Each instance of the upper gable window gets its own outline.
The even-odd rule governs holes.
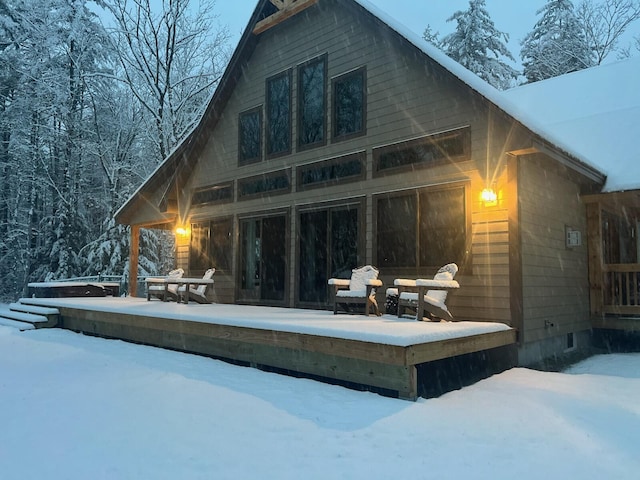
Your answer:
[[[324,144],[326,140],[326,91],[327,57],[326,55],[298,66],[298,145],[302,149]]]
[[[266,105],[267,156],[272,156],[291,153],[291,72],[290,70],[267,80],[266,85],[266,96],[267,100]]]
[[[198,189],[192,194],[192,206],[198,206],[208,204],[222,203],[233,201],[233,182],[229,182]]]
[[[470,155],[470,137],[469,128],[466,127],[443,133],[431,135],[382,147],[374,148],[373,153],[375,169],[374,174],[409,170],[417,168],[431,167],[449,162],[465,161]]]
[[[366,70],[364,67],[354,71],[333,79],[333,139],[340,140],[365,134],[366,110]]]
[[[239,117],[239,137],[238,141],[239,145],[238,149],[239,153],[239,163],[243,164],[259,162],[261,159],[262,113],[262,107],[255,107],[257,108],[241,113]]]

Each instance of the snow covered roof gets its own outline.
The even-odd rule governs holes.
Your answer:
[[[636,141],[640,135],[640,56],[619,62],[603,65],[515,88],[501,94],[532,118],[553,136],[561,139],[568,152],[587,162],[608,176],[603,191],[609,192],[636,189],[640,188],[640,158]]]
[[[547,141],[583,164],[608,176],[603,190],[608,192],[640,188],[640,159],[630,141],[640,133],[640,58],[633,58],[612,64],[607,64],[501,92],[381,11],[366,0],[353,0],[360,5],[470,87]]]

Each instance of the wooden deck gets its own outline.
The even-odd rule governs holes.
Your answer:
[[[471,322],[430,323],[387,315],[380,317],[368,317],[357,315],[337,315],[324,311],[214,304],[210,305],[188,305],[131,298],[70,298],[64,299],[33,298],[20,300],[25,303],[58,308],[61,316],[60,327],[75,331],[209,356],[261,368],[268,368],[350,386],[355,385],[412,401],[428,390],[429,378],[419,378],[422,371],[432,371],[420,367],[436,361],[482,352],[491,352],[481,357],[497,364],[485,366],[494,373],[516,365],[516,331],[503,324]]]

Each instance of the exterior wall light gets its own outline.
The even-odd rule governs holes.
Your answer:
[[[177,227],[175,230],[176,235],[183,237],[185,237],[189,235],[190,234],[190,230],[188,227],[180,226],[182,227]]]
[[[498,202],[498,198],[497,194],[493,188],[486,188],[482,190],[480,197],[482,204],[486,207],[492,206],[496,206]]]

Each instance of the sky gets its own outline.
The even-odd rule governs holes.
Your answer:
[[[445,22],[456,10],[465,10],[468,6],[468,0],[367,0],[371,3],[405,25],[410,30],[421,35],[427,25],[431,25],[434,31],[439,31],[441,35],[449,33],[455,28],[455,22]],[[546,0],[487,0],[487,8],[497,28],[502,31],[509,33],[512,38],[509,45],[518,43],[535,23],[535,12],[544,4]],[[235,42],[239,39],[240,34],[245,27],[257,3],[253,0],[236,0],[232,2],[217,0],[215,8],[219,15],[221,23],[228,25]]]
[[[432,478],[442,480],[467,478],[516,479],[637,479],[640,465],[640,354],[599,355],[573,367],[566,373],[555,373],[516,368],[440,397],[410,402],[228,364],[204,357],[87,336],[60,329],[40,329],[25,332],[0,325],[0,468],[3,480],[204,479],[349,479]]]
[[[403,24],[412,32],[422,35],[427,25],[431,25],[433,31],[439,32],[441,36],[451,33],[455,28],[455,21],[447,22],[454,12],[468,9],[468,0],[367,0],[372,4]],[[514,57],[519,61],[520,42],[533,27],[539,18],[535,14],[546,2],[546,0],[486,0],[487,9],[497,29],[510,35],[510,40],[508,46]],[[232,44],[236,44],[254,9],[257,4],[257,0],[217,0],[215,9],[218,13],[220,22],[227,25],[233,37]],[[634,27],[635,35],[640,34],[640,24],[636,23]],[[633,35],[629,33],[625,38],[625,45],[629,42]],[[576,6],[578,1],[573,1]]]

